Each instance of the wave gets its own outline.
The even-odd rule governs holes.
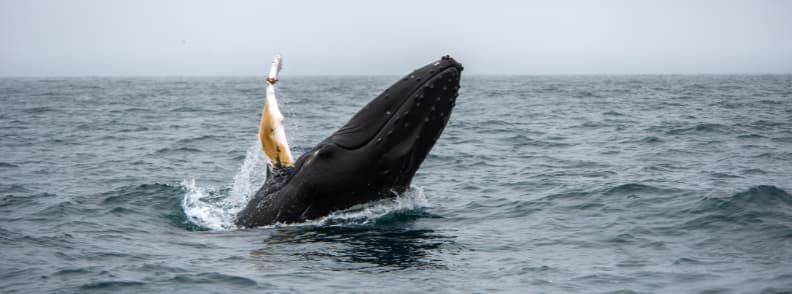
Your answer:
[[[131,288],[139,288],[145,285],[145,282],[133,281],[100,281],[98,282],[93,282],[85,284],[80,286],[80,290],[93,291],[111,291],[128,290]]]
[[[735,211],[753,208],[764,209],[783,209],[784,206],[792,206],[792,197],[785,191],[777,187],[768,185],[761,185],[752,187],[745,191],[737,193],[730,197],[726,198],[704,198],[699,208],[700,211]]]
[[[752,187],[745,191],[739,192],[729,197],[707,197],[701,200],[696,208],[690,209],[687,213],[698,217],[686,222],[685,227],[690,228],[718,227],[727,224],[750,225],[759,225],[773,219],[789,220],[792,215],[792,196],[785,191],[777,187],[769,185],[761,185]]]
[[[171,195],[180,191],[180,189],[172,185],[157,183],[149,184],[133,185],[121,187],[112,191],[102,193],[96,198],[101,199],[100,205],[105,206],[125,204],[144,207],[153,204],[161,205],[170,202]]]
[[[722,133],[726,132],[727,126],[721,124],[713,123],[701,123],[694,126],[685,128],[678,128],[667,131],[666,134],[671,135],[697,134],[698,133]]]
[[[43,209],[37,212],[32,214],[36,218],[31,218],[29,219],[42,220],[52,220],[72,216],[86,214],[93,211],[87,208],[81,207],[78,203],[71,201],[61,201],[54,204],[50,205]]]
[[[0,168],[17,168],[20,166],[13,164],[4,162],[0,162]]]
[[[658,143],[662,143],[665,141],[655,136],[649,136],[643,138],[636,142],[648,144]],[[635,142],[634,140],[633,142]]]
[[[582,90],[575,90],[577,91],[573,91],[571,94],[572,97],[581,98],[587,98],[591,97],[596,98],[600,98],[605,97],[601,95],[590,91]]]
[[[199,230],[187,221],[178,205],[183,191],[179,186],[157,183],[149,184],[129,185],[116,188],[109,191],[91,195],[72,197],[67,197],[67,200],[50,206],[36,214],[48,221],[55,221],[62,225],[77,221],[83,220],[95,223],[110,223],[123,224],[125,230],[134,230],[144,223],[159,224],[164,219],[169,221],[173,226],[190,230]],[[93,215],[90,220],[82,219],[86,215]],[[52,215],[62,216],[54,219]],[[124,221],[119,221],[120,217]]]
[[[611,116],[626,116],[625,114],[612,110],[602,113],[602,115]]]
[[[0,193],[28,193],[32,191],[23,185],[17,184],[9,184],[11,185],[4,184],[0,184]]]
[[[203,150],[197,148],[185,147],[181,147],[179,148],[162,148],[157,150],[156,153],[159,154],[182,153],[194,153],[203,152]]]
[[[211,273],[183,274],[177,275],[170,280],[174,282],[186,284],[214,284],[212,285],[225,284],[239,286],[246,286],[248,287],[257,286],[257,282],[254,280],[240,276],[229,275],[215,272],[209,272]]]
[[[737,138],[740,139],[760,139],[765,138],[767,137],[757,134],[756,134],[750,133],[752,134],[748,134],[738,135]]]
[[[129,107],[131,108],[127,108],[120,111],[119,112],[131,113],[132,112],[141,112],[148,113],[152,111],[153,110],[149,108],[133,107]],[[117,109],[116,111],[118,111]]]
[[[55,110],[51,107],[41,106],[43,107],[34,107],[21,110],[25,113],[30,114],[36,114],[50,112]]]
[[[641,194],[649,194],[670,193],[677,192],[673,190],[669,190],[647,185],[636,183],[629,183],[627,184],[622,184],[606,190],[602,195],[618,195]]]
[[[211,112],[211,111],[206,109],[195,107],[180,107],[169,110],[172,112]]]
[[[180,139],[177,143],[181,144],[185,144],[197,142],[202,141],[208,141],[215,140],[219,137],[211,135],[210,135],[200,135],[202,136],[197,136],[188,138]]]
[[[792,143],[792,137],[780,137],[776,138],[772,138],[772,141],[786,143]]]
[[[510,143],[516,146],[523,146],[546,147],[562,147],[573,146],[574,144],[565,143],[561,142],[553,141],[547,141],[535,139],[529,137],[522,134],[517,134],[509,137],[503,138],[503,141]]]

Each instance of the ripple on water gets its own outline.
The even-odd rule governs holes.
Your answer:
[[[38,114],[45,113],[53,111],[55,111],[56,110],[51,107],[34,107],[30,108],[27,108],[23,110],[24,113],[31,114]]]
[[[144,282],[134,281],[122,281],[115,280],[113,281],[104,281],[92,282],[84,284],[80,286],[80,290],[91,291],[127,291],[135,289],[141,289],[145,284]]]
[[[159,154],[186,154],[203,152],[201,149],[189,147],[180,147],[178,148],[162,148],[157,150],[156,153]]]
[[[185,144],[198,142],[207,141],[218,140],[220,137],[212,135],[200,135],[202,136],[197,136],[178,140],[177,144]]]
[[[647,136],[649,137],[645,137],[640,140],[641,143],[652,144],[659,143],[663,143],[664,141],[658,137],[654,136]]]
[[[610,116],[625,116],[625,114],[612,110],[602,113],[603,115]]]
[[[222,285],[231,286],[255,287],[259,284],[254,280],[239,276],[230,275],[214,272],[209,273],[187,274],[179,274],[172,278],[171,281],[184,284],[212,284],[214,287]]]
[[[20,166],[10,163],[4,162],[0,162],[0,168],[17,168]]]
[[[738,135],[737,138],[739,139],[748,140],[763,139],[767,137],[757,134],[744,134],[742,135]]]
[[[91,268],[87,267],[83,267],[79,268],[71,268],[61,269],[57,271],[52,274],[54,276],[75,276],[84,275],[88,274],[93,273],[96,268],[95,267]]]
[[[0,193],[7,194],[9,194],[6,196],[14,196],[10,194],[26,194],[32,192],[31,190],[27,188],[23,185],[15,184],[8,185],[2,184],[0,184]],[[46,195],[42,194],[38,195],[41,197],[46,197]],[[32,197],[27,197],[30,198]]]
[[[97,220],[113,222],[112,218],[122,217],[139,222],[159,222],[164,219],[174,226],[191,230],[201,229],[189,222],[179,204],[184,191],[182,187],[157,183],[152,184],[127,185],[105,192],[92,195],[87,199],[81,199],[81,209],[89,211],[93,214],[103,216]]]
[[[603,192],[604,195],[621,195],[644,194],[672,193],[673,193],[677,190],[669,189],[663,189],[652,186],[647,185],[638,183],[629,183],[620,185],[610,188]]]
[[[193,107],[179,107],[177,108],[171,109],[172,112],[185,112],[189,113],[194,112],[212,112],[208,110],[203,108]]]
[[[701,123],[694,126],[682,128],[677,128],[670,130],[665,133],[668,135],[681,135],[704,134],[716,134],[727,133],[730,128],[724,125],[716,123]]]

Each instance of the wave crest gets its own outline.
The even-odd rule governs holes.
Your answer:
[[[778,187],[765,185],[751,187],[745,191],[737,193],[729,197],[723,198],[708,197],[701,200],[699,206],[689,211],[695,218],[686,222],[685,227],[694,229],[707,228],[726,228],[736,225],[738,230],[744,230],[746,226],[751,226],[753,230],[775,230],[770,223],[780,220],[787,221],[790,216],[789,210],[792,205],[792,196]],[[788,228],[784,228],[785,233]]]
[[[761,185],[752,187],[745,191],[737,193],[727,198],[704,198],[697,211],[712,211],[735,212],[747,209],[777,209],[792,205],[792,197],[785,191],[777,187],[769,185]]]

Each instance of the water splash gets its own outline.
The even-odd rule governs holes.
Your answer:
[[[189,221],[198,226],[212,230],[229,230],[236,229],[234,218],[239,211],[244,208],[254,194],[263,184],[266,174],[267,159],[259,150],[259,145],[254,145],[247,150],[245,158],[230,188],[220,189],[209,187],[202,187],[196,184],[194,179],[182,181],[181,185],[186,192],[182,202],[182,208]],[[366,224],[392,214],[421,209],[430,206],[422,187],[412,186],[408,191],[402,194],[394,193],[395,197],[358,205],[345,210],[332,213],[320,219],[298,224],[278,224],[264,227],[299,226],[324,226]]]
[[[277,223],[273,225],[265,226],[262,228],[289,227],[314,226],[335,226],[358,225],[367,225],[391,215],[423,209],[430,206],[422,187],[412,186],[409,190],[402,194],[398,194],[394,192],[395,197],[383,199],[354,206],[350,208],[332,213],[324,217],[314,220],[301,223],[291,224],[285,224]]]
[[[348,209],[332,213],[325,217],[316,220],[315,224],[323,226],[334,225],[363,224],[367,224],[391,214],[422,209],[429,207],[429,203],[424,193],[423,188],[416,186],[412,186],[409,190],[402,194],[398,194],[394,192],[395,197],[380,200],[355,206]]]
[[[250,198],[263,183],[266,176],[267,160],[259,150],[257,144],[248,148],[245,158],[239,170],[235,176],[230,188],[220,189],[199,187],[194,179],[186,180],[181,183],[186,192],[182,202],[182,208],[189,221],[199,226],[212,230],[226,230],[235,229],[234,218],[239,211],[249,202]]]

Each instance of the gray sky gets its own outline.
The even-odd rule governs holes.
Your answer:
[[[792,1],[776,0],[725,1],[634,1],[435,1],[423,0],[375,1],[132,1],[0,0],[0,76],[160,75],[264,75],[274,53],[281,52],[284,57],[284,74],[403,74],[448,52],[464,64],[468,74],[598,74],[663,73],[792,73]]]

